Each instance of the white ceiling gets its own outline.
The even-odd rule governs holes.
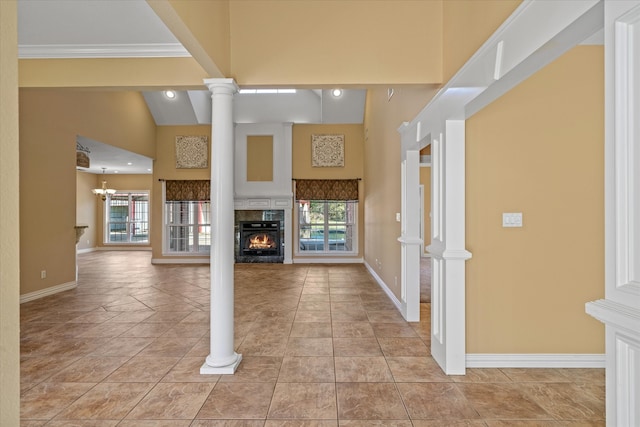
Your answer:
[[[152,57],[191,56],[158,17],[144,0],[18,0],[18,37],[20,58],[85,58],[108,57]],[[239,94],[235,97],[234,120],[239,123],[281,122],[338,124],[363,122],[366,90],[345,90],[339,98],[332,97],[328,90],[299,90],[294,94]],[[203,87],[203,91],[179,91],[175,100],[168,100],[162,92],[143,92],[144,97],[157,125],[211,124],[211,100],[209,92]],[[153,160],[78,135],[78,142],[90,149],[91,167],[89,171],[93,173],[102,173],[101,167],[107,167],[107,174],[117,170],[121,173],[147,173]],[[133,167],[126,168],[127,163],[132,163]]]
[[[234,99],[234,123],[266,123],[281,122],[304,123],[346,124],[363,123],[366,89],[347,89],[338,97],[332,96],[329,89],[321,90],[302,89],[292,93],[266,94],[237,94]],[[157,125],[211,124],[211,96],[208,90],[202,91],[177,91],[175,99],[168,99],[163,92],[142,92]]]
[[[87,148],[90,161],[90,168],[76,168],[80,170],[91,173],[103,173],[103,168],[105,168],[104,174],[149,174],[152,172],[153,162],[151,158],[144,156],[79,135],[77,135],[76,140],[78,147]]]

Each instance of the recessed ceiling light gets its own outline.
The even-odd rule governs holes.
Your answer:
[[[116,173],[116,174],[120,172],[117,170],[115,170],[114,173]]]
[[[342,89],[341,89],[335,88],[337,89],[332,89],[331,94],[335,97],[339,97],[343,94]]]
[[[153,170],[151,169],[147,169],[147,171],[151,172]]]
[[[176,92],[172,90],[166,90],[165,92],[164,90],[164,95],[169,99],[175,99],[176,97]]]
[[[132,162],[128,162],[127,165],[131,166],[132,164]]]

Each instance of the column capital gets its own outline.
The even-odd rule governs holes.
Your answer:
[[[212,93],[223,93],[234,94],[240,90],[238,86],[233,78],[211,78],[209,79],[203,79],[204,83]]]

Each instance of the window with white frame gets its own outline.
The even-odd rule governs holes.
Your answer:
[[[209,198],[210,189],[209,180],[186,180],[184,181],[166,181],[164,187],[164,203],[163,252],[169,255],[206,255],[210,253],[211,239],[211,206]]]
[[[168,201],[165,203],[166,223],[167,252],[171,253],[194,254],[209,254],[211,242],[211,210],[209,201]]]
[[[114,194],[109,196],[106,201],[105,230],[105,243],[128,243],[149,244],[149,193],[145,191],[129,192],[118,191]]]
[[[299,253],[352,253],[357,252],[357,201],[298,200],[298,241]]]
[[[359,179],[328,180],[324,179],[295,179],[296,202],[298,207],[297,216],[297,237],[298,243],[297,254],[318,254],[351,255],[357,253],[357,203],[359,199]]]

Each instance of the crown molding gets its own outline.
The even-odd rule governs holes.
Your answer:
[[[156,57],[191,57],[191,55],[180,43],[155,43],[151,44],[67,44],[45,45],[18,45],[18,55],[20,59],[42,59],[65,58],[117,58]]]

